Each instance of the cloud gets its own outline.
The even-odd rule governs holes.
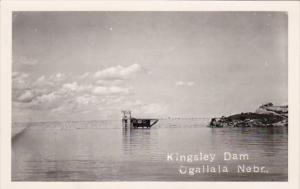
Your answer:
[[[123,84],[123,80],[98,80],[97,79],[96,84],[103,86],[115,85],[119,85]]]
[[[192,81],[178,81],[176,84],[176,86],[186,86],[190,87],[194,85],[195,83]]]
[[[76,75],[72,75],[59,72],[48,75],[41,75],[38,77],[34,77],[26,73],[19,72],[15,72],[12,74],[13,84],[13,110],[19,112],[25,112],[21,115],[31,115],[33,120],[49,118],[53,120],[70,119],[80,119],[80,116],[84,114],[88,119],[105,119],[105,116],[119,116],[120,110],[123,105],[125,100],[130,102],[128,105],[129,108],[135,108],[141,112],[150,113],[150,109],[155,112],[154,106],[145,106],[150,108],[141,110],[142,105],[147,104],[139,101],[130,101],[129,99],[133,88],[124,81],[133,77],[142,69],[137,63],[126,67],[120,66],[115,66],[94,72],[87,72]],[[44,116],[40,118],[34,118],[33,116],[37,114],[41,115],[43,111]]]
[[[74,80],[82,84],[90,84],[98,86],[117,86],[122,85],[125,83],[124,81],[132,78],[136,76],[142,69],[142,67],[138,64],[132,64],[132,65],[125,67],[119,65],[110,67],[94,72],[85,72],[77,76],[72,78],[72,80]]]
[[[55,94],[55,92],[51,92],[53,93],[46,94],[40,95],[42,96],[37,96],[36,98],[36,102],[40,103],[38,104],[51,103],[58,98],[59,98],[59,95]]]
[[[18,101],[23,102],[31,102],[33,100],[34,96],[32,92],[33,91],[25,91],[20,97],[19,95]]]
[[[13,106],[21,111],[29,111],[34,110],[38,111],[43,110],[50,110],[61,105],[63,97],[58,94],[55,92],[44,91],[39,89],[30,89],[32,90],[27,90],[23,93],[17,98],[13,99]]]
[[[79,87],[77,83],[78,82],[72,82],[74,83],[69,83],[63,84],[62,88],[68,91],[76,91]]]
[[[129,92],[129,88],[125,88],[116,86],[112,86],[106,87],[102,86],[98,86],[93,89],[93,93],[95,94],[102,95],[107,95],[124,94],[128,94]]]
[[[32,83],[32,87],[43,87],[50,86],[54,85],[54,82],[48,78],[47,78],[43,75],[44,76],[40,76],[37,80]]]
[[[15,89],[24,89],[28,87],[29,83],[28,79],[29,75],[25,73],[15,72],[13,72],[12,75],[12,88]]]
[[[99,79],[117,79],[121,80],[126,79],[133,75],[134,74],[139,73],[137,72],[141,71],[141,66],[138,64],[133,64],[127,67],[124,67],[119,65],[114,67],[110,67],[102,70],[97,71],[93,76]]]
[[[49,80],[53,81],[54,82],[61,82],[65,80],[66,79],[66,75],[62,73],[56,73],[58,74],[51,75],[49,76]]]
[[[64,78],[63,74],[58,73],[53,75],[47,76],[42,75],[36,79],[30,78],[28,74],[19,72],[14,72],[12,75],[13,81],[12,100],[15,102],[23,103],[27,103],[27,107],[33,107],[37,109],[41,106],[40,108],[43,109],[44,103],[51,103],[56,94],[56,92],[60,87],[60,81],[61,83],[63,76]]]
[[[91,95],[84,95],[82,96],[78,96],[75,98],[75,102],[80,105],[87,105],[93,103],[97,103],[97,100],[95,96]]]
[[[19,101],[26,102],[31,101],[27,98],[29,98],[29,93],[26,91],[30,90],[30,82],[29,75],[25,73],[17,72],[13,72],[12,75],[12,100],[15,101]],[[21,95],[25,95],[23,96],[21,98]]]
[[[63,84],[61,89],[57,92],[61,94],[73,93],[76,95],[83,94],[81,93],[85,94],[102,95],[118,95],[127,94],[130,92],[130,88],[126,87],[108,84],[104,85],[83,84],[78,84],[77,82],[73,82],[71,83],[67,83]]]
[[[41,76],[35,81],[33,83],[34,86],[43,86],[47,85],[47,86],[61,83],[62,82],[66,79],[66,75],[61,73],[56,73],[58,74],[55,74],[47,76],[41,75],[43,76]]]

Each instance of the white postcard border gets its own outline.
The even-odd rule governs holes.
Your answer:
[[[11,1],[1,3],[1,81],[1,104],[1,167],[1,188],[6,189],[31,188],[31,189],[40,188],[55,188],[57,189],[62,188],[66,189],[71,188],[87,188],[91,189],[96,188],[151,188],[155,187],[160,188],[170,188],[174,189],[181,188],[198,188],[202,187],[219,188],[242,188],[246,189],[261,188],[270,188],[274,189],[289,188],[299,188],[299,114],[299,42],[299,11],[300,3],[296,1],[291,2],[283,1],[208,1],[96,1],[92,1],[88,2],[84,1],[59,1],[51,2],[29,1],[23,2]],[[289,123],[289,144],[288,148],[289,164],[288,182],[11,182],[11,77],[12,32],[12,23],[11,16],[13,11],[282,11],[287,12],[289,18],[288,27],[288,56],[289,64],[288,87]]]

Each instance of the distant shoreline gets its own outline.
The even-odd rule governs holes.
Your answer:
[[[220,118],[212,118],[208,126],[211,127],[265,127],[288,126],[288,107],[287,105],[283,106],[276,106],[271,103],[267,103],[260,106],[259,107],[255,112],[251,112],[243,113],[232,115],[227,117],[223,116]]]

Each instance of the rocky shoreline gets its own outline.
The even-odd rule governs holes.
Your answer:
[[[231,115],[227,117],[223,116],[220,118],[212,118],[208,126],[211,127],[270,127],[283,126],[287,127],[288,125],[288,106],[275,106],[271,103],[261,105],[255,112],[240,113],[240,114]]]

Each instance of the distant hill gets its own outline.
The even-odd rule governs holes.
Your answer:
[[[288,126],[288,106],[275,106],[271,103],[267,103],[262,105],[254,112],[250,112],[237,114],[228,116],[228,117],[223,116],[220,118],[212,118],[210,122],[209,127],[265,127],[284,126]]]

